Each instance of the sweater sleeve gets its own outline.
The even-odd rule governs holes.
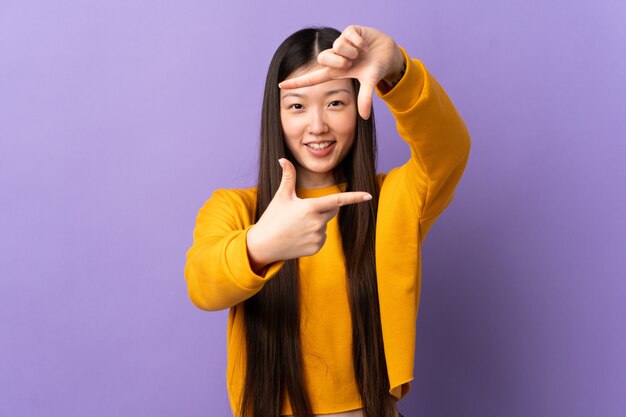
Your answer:
[[[394,88],[385,94],[377,89],[377,94],[384,100],[394,115],[399,134],[408,144],[411,150],[411,158],[402,166],[391,171],[388,176],[403,176],[405,181],[401,181],[414,189],[407,191],[409,195],[417,196],[412,206],[420,222],[420,240],[423,240],[435,220],[453,200],[454,190],[462,175],[469,157],[470,137],[464,122],[444,90],[419,60],[410,58],[404,49],[400,48],[408,64],[404,76]]]
[[[198,212],[193,237],[193,244],[186,254],[186,263],[184,272],[191,301],[200,309],[213,311],[231,307],[245,300],[260,291],[265,283],[279,271],[285,261],[276,262],[265,268],[262,275],[256,274],[251,268],[247,250],[246,235],[252,224],[251,213],[245,199],[233,190],[217,190]]]

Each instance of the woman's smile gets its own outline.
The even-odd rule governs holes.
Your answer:
[[[334,148],[335,141],[328,141],[324,142],[314,142],[306,144],[306,145],[311,153],[316,156],[321,157],[328,155]]]

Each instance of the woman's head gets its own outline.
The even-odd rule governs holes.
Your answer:
[[[316,56],[323,50],[332,48],[333,42],[340,36],[340,32],[332,28],[323,27],[302,29],[289,36],[277,49],[271,61],[266,80],[262,117],[260,168],[268,175],[271,182],[280,179],[281,171],[276,160],[284,156],[296,165],[298,186],[302,188],[318,188],[349,180],[347,173],[354,158],[362,160],[375,160],[375,153],[373,117],[365,121],[358,115],[357,108],[358,81],[351,79],[339,79],[308,87],[285,90],[278,89],[278,82],[319,68]]]

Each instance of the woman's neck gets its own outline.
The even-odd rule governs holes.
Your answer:
[[[342,175],[335,176],[333,172],[323,174],[319,174],[311,175],[311,173],[305,172],[298,172],[296,181],[298,189],[318,189],[330,187],[334,185],[346,182],[345,177]]]

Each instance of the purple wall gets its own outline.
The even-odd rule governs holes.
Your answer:
[[[0,415],[16,417],[60,416],[229,416],[225,379],[226,312],[204,314],[188,301],[182,269],[197,211],[215,188],[251,185],[254,179],[262,84],[271,55],[282,39],[300,27],[313,24],[345,27],[352,22],[372,26],[389,33],[438,77],[464,116],[473,138],[472,156],[454,202],[429,234],[424,251],[424,275],[413,390],[399,407],[408,415],[436,417],[623,416],[626,405],[626,220],[626,4],[622,1],[481,1],[446,0],[433,2],[286,2],[128,1],[22,1],[0,2]],[[409,156],[387,110],[377,102],[382,171],[402,163]]]

